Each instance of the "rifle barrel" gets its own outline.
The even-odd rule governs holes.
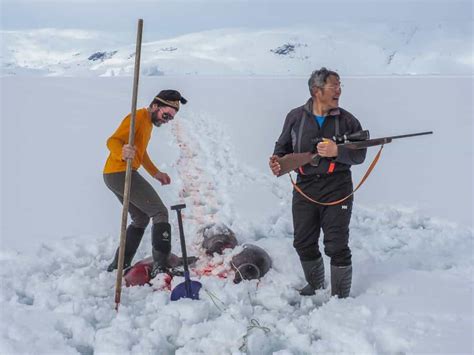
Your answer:
[[[422,132],[410,134],[402,135],[387,137],[377,138],[360,141],[346,142],[347,143],[338,144],[338,146],[342,146],[353,150],[362,149],[366,148],[390,143],[394,139],[425,135],[434,133],[431,131],[427,132]]]
[[[427,132],[422,132],[410,134],[401,135],[388,137],[387,138],[393,139],[404,138],[418,136],[424,135],[433,134],[433,131],[425,131]]]

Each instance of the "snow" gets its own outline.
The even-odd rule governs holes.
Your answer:
[[[473,353],[472,116],[472,77],[344,77],[343,107],[355,114],[374,137],[433,129],[435,135],[397,141],[385,147],[380,164],[356,196],[351,226],[354,276],[350,299],[332,299],[328,288],[311,297],[301,298],[296,289],[304,285],[302,270],[292,245],[291,186],[288,177],[274,178],[266,165],[287,112],[307,100],[306,77],[141,77],[138,107],[145,106],[161,88],[178,88],[189,101],[172,123],[154,130],[148,152],[159,168],[171,175],[172,185],[163,187],[150,179],[167,206],[185,201],[184,225],[189,255],[202,255],[198,230],[208,223],[223,223],[233,230],[240,243],[248,242],[264,248],[273,259],[273,268],[260,280],[233,284],[230,260],[239,249],[229,250],[222,256],[203,257],[190,277],[202,283],[201,300],[170,302],[169,291],[147,286],[124,288],[119,313],[114,312],[115,274],[105,272],[118,242],[121,207],[103,183],[101,173],[107,155],[105,141],[130,109],[132,78],[36,78],[16,76],[1,79],[2,225],[0,261],[0,353],[11,354],[205,354],[414,353]],[[150,255],[150,232],[148,228],[136,257],[136,261]],[[173,252],[180,255],[176,216],[172,212]],[[358,181],[376,152],[372,149],[364,166],[353,167],[354,181]],[[230,277],[199,274],[200,267],[209,264]],[[327,282],[329,278],[329,260],[325,258]],[[173,287],[184,280],[178,277],[173,280]]]

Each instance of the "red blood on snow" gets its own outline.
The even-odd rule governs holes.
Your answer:
[[[124,279],[127,287],[134,286],[142,286],[151,282],[150,274],[152,267],[153,261],[151,257],[149,257],[139,262],[134,265],[128,270],[124,276]]]

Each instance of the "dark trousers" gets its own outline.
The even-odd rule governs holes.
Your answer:
[[[131,185],[130,190],[130,196],[129,213],[131,217],[133,226],[140,228],[146,228],[151,218],[153,223],[168,222],[168,210],[152,186],[136,171],[132,171]],[[125,172],[119,172],[117,173],[103,174],[105,184],[117,197],[123,204],[123,196],[125,181]]]
[[[324,235],[324,253],[331,258],[331,265],[338,266],[346,266],[351,265],[351,252],[348,245],[349,237],[349,227],[353,201],[352,197],[337,205],[331,206],[321,206],[308,200],[295,190],[293,194],[293,202],[292,206],[294,230],[294,246],[301,260],[306,261],[318,259],[321,255],[318,244],[321,228]],[[327,175],[299,178],[297,183],[303,192],[315,200],[323,202],[331,202],[349,195],[352,191],[352,181],[350,171],[345,171]]]

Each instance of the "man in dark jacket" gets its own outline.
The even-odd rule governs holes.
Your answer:
[[[351,165],[360,164],[365,160],[366,150],[349,150],[343,147],[338,147],[332,138],[338,135],[349,134],[362,130],[360,123],[351,113],[339,107],[341,92],[340,78],[338,74],[323,67],[313,72],[308,82],[311,97],[306,104],[290,111],[286,118],[281,135],[276,143],[273,155],[270,159],[269,166],[276,176],[281,169],[277,158],[290,153],[317,152],[320,158],[319,162],[303,166],[298,169],[297,186],[307,195],[316,201],[325,203],[339,200],[351,194],[353,187],[350,169]],[[351,252],[348,245],[350,221],[353,201],[352,197],[338,204],[326,206],[311,202],[294,189],[292,207],[294,230],[294,246],[299,256],[307,284],[300,292],[301,295],[314,295],[316,290],[324,288],[324,265],[318,244],[321,228],[324,235],[324,253],[331,258],[331,295],[343,298],[348,297],[350,291],[352,278]]]

